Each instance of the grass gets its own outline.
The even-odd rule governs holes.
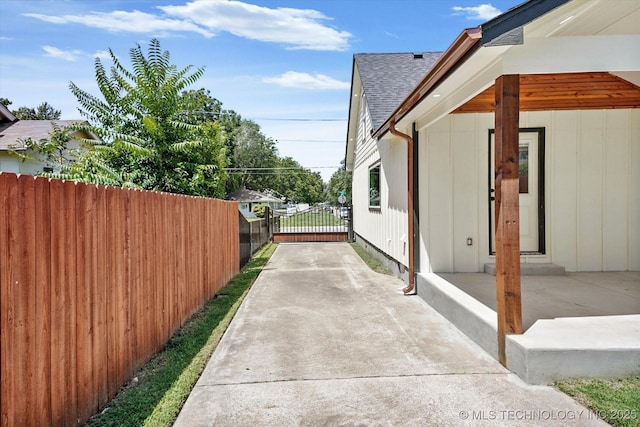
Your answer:
[[[558,389],[572,397],[592,411],[600,418],[612,425],[618,427],[625,427],[640,426],[640,375],[615,380],[593,379],[586,379],[559,381],[555,385]]]
[[[281,227],[291,227],[314,226],[332,226],[345,225],[346,221],[335,216],[331,213],[318,208],[317,213],[311,211],[300,213],[287,217],[283,216],[280,220]]]
[[[202,372],[209,358],[249,289],[277,246],[271,242],[258,252],[236,277],[198,312],[191,317],[171,338],[162,351],[155,356],[123,387],[105,409],[87,422],[85,426],[172,426],[182,406]]]
[[[369,268],[378,273],[389,275],[394,275],[382,262],[369,252],[357,243],[351,243],[351,246],[360,257],[369,267]]]

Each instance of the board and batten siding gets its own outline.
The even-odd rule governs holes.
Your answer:
[[[520,113],[520,128],[545,128],[545,155],[546,254],[523,256],[523,262],[551,262],[565,267],[567,271],[613,271],[640,270],[640,109],[621,110],[557,111]],[[494,127],[493,114],[458,114],[446,116],[430,126],[419,130],[420,230],[421,263],[419,267],[421,272],[481,272],[485,263],[495,261],[489,254],[488,145],[488,130]],[[467,246],[467,238],[472,238],[474,244]]]
[[[407,220],[407,173],[406,169],[407,155],[406,142],[398,139],[391,141],[377,141],[370,136],[372,127],[370,115],[365,102],[361,102],[360,106],[356,147],[354,163],[352,196],[353,200],[353,216],[354,232],[392,258],[406,266],[408,253]],[[379,209],[369,209],[369,169],[378,164],[380,165],[380,177],[381,205]]]

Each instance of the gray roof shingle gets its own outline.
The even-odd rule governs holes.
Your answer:
[[[53,123],[60,127],[68,126],[75,123],[82,122],[82,120],[18,120],[13,122],[0,124],[0,150],[8,150],[13,149],[17,151],[26,149],[25,144],[20,140],[30,138],[36,141],[50,137],[49,133],[53,130]]]
[[[443,52],[424,52],[420,53],[362,53],[354,55],[354,60],[357,66],[371,116],[374,131],[379,128],[396,108],[417,85],[441,56]]]

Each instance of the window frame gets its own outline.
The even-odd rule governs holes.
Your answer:
[[[368,171],[368,208],[371,210],[381,210],[381,188],[380,183],[381,167],[381,163],[382,162],[378,161],[369,166]],[[378,195],[377,200],[378,204],[372,204],[372,188],[373,190],[372,181],[372,172],[377,168],[377,183],[376,183]]]

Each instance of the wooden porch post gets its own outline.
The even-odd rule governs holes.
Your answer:
[[[504,75],[496,79],[495,90],[495,175],[496,275],[498,341],[499,362],[506,367],[505,334],[522,334],[521,285],[519,223],[519,75]]]

